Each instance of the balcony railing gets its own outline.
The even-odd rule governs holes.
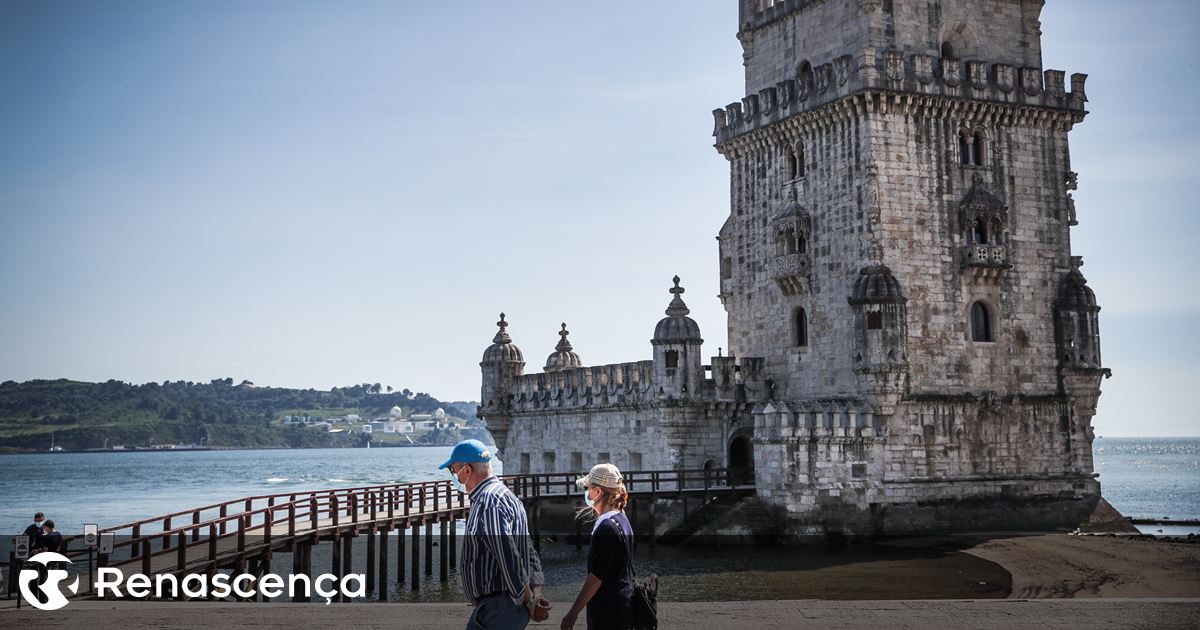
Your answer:
[[[771,278],[777,282],[786,295],[792,295],[800,293],[806,290],[810,272],[810,259],[807,253],[790,253],[776,256],[772,261],[770,271]]]
[[[971,244],[965,246],[964,257],[964,265],[972,267],[992,267],[1005,268],[1009,267],[1007,252],[1007,247],[1003,245]]]

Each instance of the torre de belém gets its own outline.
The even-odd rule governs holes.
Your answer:
[[[1039,0],[741,0],[739,38],[743,48],[746,97],[714,112],[716,149],[730,164],[730,213],[718,232],[721,300],[727,312],[728,355],[703,358],[701,330],[691,318],[677,277],[665,316],[653,329],[651,360],[587,367],[571,347],[566,326],[541,372],[530,373],[504,322],[483,357],[480,415],[495,438],[508,473],[578,471],[608,460],[627,470],[731,468],[754,481],[758,504],[784,516],[792,532],[886,532],[1073,527],[1086,519],[1101,497],[1093,468],[1091,423],[1102,381],[1097,302],[1070,250],[1071,226],[1076,224],[1068,132],[1086,116],[1085,75],[1042,69]]]

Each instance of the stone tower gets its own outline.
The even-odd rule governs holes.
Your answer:
[[[1043,0],[740,0],[740,28],[747,97],[714,112],[716,148],[731,164],[731,213],[719,234],[721,298],[728,314],[729,354],[762,358],[773,396],[753,414],[758,493],[811,523],[841,513],[839,520],[884,529],[952,525],[953,515],[912,507],[969,500],[1019,508],[1031,525],[1073,522],[1100,497],[1091,461],[1091,422],[1101,378],[1096,301],[1071,254],[1070,227],[1076,223],[1067,132],[1085,117],[1084,74],[1071,75],[1068,93],[1063,71],[1042,70],[1039,17]]]

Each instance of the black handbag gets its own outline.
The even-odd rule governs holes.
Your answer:
[[[633,579],[632,611],[633,623],[630,630],[657,630],[658,626],[657,611],[657,601],[658,579],[657,575],[653,573],[642,581],[637,580],[632,561],[633,546],[631,541],[627,538],[623,528],[620,523],[614,519],[627,549],[627,566],[630,574]]]

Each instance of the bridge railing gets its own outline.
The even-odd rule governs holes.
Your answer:
[[[468,497],[456,488],[450,479],[250,496],[100,529],[100,533],[117,535],[111,559],[122,562],[140,558],[144,573],[150,573],[152,558],[170,553],[176,553],[180,571],[187,565],[187,549],[206,541],[210,560],[216,559],[221,541],[236,538],[236,552],[244,552],[247,546],[270,545],[274,536],[289,536],[399,518],[466,507]],[[624,472],[623,477],[629,493],[655,496],[703,489],[706,502],[710,489],[733,490],[752,487],[743,470],[736,468],[706,468]],[[584,472],[511,475],[499,478],[521,499],[582,494],[574,483]],[[66,548],[83,537],[73,536],[65,540]],[[77,557],[87,550],[74,550],[67,555]],[[274,531],[285,526],[284,535]]]
[[[629,494],[662,494],[679,493],[691,489],[711,490],[715,488],[736,490],[740,486],[744,488],[752,488],[752,477],[748,478],[746,470],[738,468],[706,468],[702,469],[680,469],[622,472],[623,480]],[[582,472],[569,473],[546,473],[505,476],[500,478],[518,497],[524,499],[575,494],[582,495],[583,491],[576,486],[576,480],[586,474]]]
[[[466,506],[466,497],[448,480],[444,480],[251,496],[154,517],[98,530],[116,535],[112,558],[141,558],[144,571],[148,573],[152,557],[175,551],[179,556],[179,569],[186,565],[186,547],[202,541],[208,542],[210,558],[216,558],[219,541],[237,537],[237,551],[244,551],[247,544],[270,544],[275,529],[285,525],[288,536],[324,528],[355,525],[363,521],[370,522],[462,507]],[[80,540],[81,535],[65,539],[66,544]],[[86,552],[77,550],[67,555],[79,555]]]

